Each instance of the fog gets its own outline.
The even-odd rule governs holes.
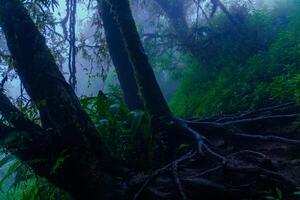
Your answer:
[[[78,84],[77,82],[76,92],[78,96],[88,95],[96,95],[99,90],[104,90],[111,84],[117,84],[118,82],[112,65],[108,57],[100,58],[93,50],[88,49],[87,52],[91,54],[89,59],[84,58],[83,52],[78,50],[76,57],[76,65],[77,71],[76,75]],[[92,20],[96,12],[95,3],[90,5],[93,9],[88,10],[86,3],[79,3],[77,8],[76,21],[77,19],[76,30],[76,38],[86,42],[87,46],[89,44],[93,45],[96,41],[92,38],[96,31],[97,27],[92,25]],[[153,25],[156,19],[157,13],[152,12],[142,3],[138,0],[134,0],[132,4],[133,13],[137,24],[141,33],[153,33],[156,27]],[[19,96],[21,91],[20,82],[15,73],[10,72],[10,81],[5,84],[5,88],[9,96],[15,98]],[[168,73],[163,74],[157,74],[160,83],[167,96],[169,96],[176,90],[178,83],[170,80]],[[258,9],[269,9],[277,0],[245,0],[244,2],[251,2],[254,7]],[[64,0],[58,0],[59,6],[54,9],[54,16],[58,22],[60,20],[66,15],[66,6]],[[61,67],[64,75],[67,80],[69,76],[67,62],[68,54],[63,54],[66,60]],[[224,0],[223,2],[230,7],[239,4],[243,4],[243,2],[238,0]],[[58,33],[63,34],[62,27],[58,25],[54,28]],[[164,80],[171,81],[170,87],[164,84]],[[1,43],[5,46],[5,41],[2,37]],[[6,70],[2,70],[3,76],[6,72]],[[64,45],[68,46],[68,42]],[[5,69],[5,65],[1,67]],[[163,22],[167,24],[167,21]],[[77,45],[79,45],[77,40]]]

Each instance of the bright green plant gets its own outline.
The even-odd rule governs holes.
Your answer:
[[[179,115],[185,117],[190,117],[209,116],[219,114],[229,114],[262,107],[279,104],[285,102],[300,102],[300,67],[300,11],[300,6],[299,1],[291,0],[286,0],[275,8],[269,12],[257,11],[247,14],[243,29],[247,30],[247,35],[242,37],[238,35],[229,35],[220,39],[216,39],[217,46],[212,45],[207,51],[209,55],[206,56],[207,60],[205,66],[200,65],[191,59],[188,61],[182,58],[182,61],[186,66],[183,73],[180,85],[176,93],[170,102],[172,110]],[[220,15],[214,23],[220,24],[218,31],[224,31],[222,28],[227,30],[230,26]]]
[[[25,165],[24,165],[17,159],[13,155],[4,153],[6,152],[1,152],[0,169],[0,199],[3,200],[54,200],[59,199],[66,200],[70,200],[71,198],[70,196],[51,184],[46,180],[38,177],[34,175],[32,171]]]

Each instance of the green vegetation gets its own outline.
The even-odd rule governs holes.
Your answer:
[[[294,195],[299,196],[300,196],[300,188],[297,188],[299,191],[294,192]]]
[[[151,130],[151,124],[148,115],[143,111],[136,110],[130,112],[125,104],[124,104],[119,90],[115,88],[111,88],[111,92],[105,95],[101,92],[95,97],[83,97],[81,100],[81,105],[87,112],[96,126],[108,146],[111,147],[113,156],[126,163],[127,165],[130,160],[131,167],[140,168],[151,164],[153,149],[153,140]]]
[[[145,106],[146,110],[130,110],[125,103],[121,89],[114,85],[104,92],[100,91],[97,96],[82,96],[78,101],[75,93],[63,79],[56,65],[44,66],[44,60],[39,58],[35,68],[38,72],[31,72],[29,67],[28,73],[50,75],[49,82],[40,88],[33,85],[45,81],[40,78],[28,83],[22,83],[30,89],[28,94],[21,93],[21,99],[14,99],[18,109],[11,109],[14,105],[8,105],[9,100],[2,102],[4,110],[0,120],[3,130],[10,133],[1,142],[2,147],[16,141],[26,144],[23,140],[30,139],[30,145],[35,143],[35,137],[45,136],[48,141],[40,140],[37,145],[44,144],[47,151],[46,158],[37,156],[37,160],[13,156],[14,152],[8,153],[4,150],[0,152],[0,200],[52,200],[56,199],[69,200],[74,193],[76,198],[83,199],[92,191],[95,196],[99,195],[95,188],[103,190],[101,181],[113,188],[110,192],[120,189],[112,181],[122,181],[122,190],[126,187],[127,176],[122,180],[118,175],[111,177],[111,171],[105,171],[111,160],[118,160],[122,168],[119,173],[133,172],[137,175],[146,173],[150,170],[164,165],[180,153],[188,151],[194,147],[193,143],[188,143],[183,135],[189,133],[199,143],[203,124],[209,133],[228,128],[221,123],[211,126],[190,120],[180,120],[194,117],[198,118],[235,113],[290,102],[300,105],[300,0],[285,0],[268,9],[253,9],[241,5],[228,9],[239,25],[231,22],[223,12],[218,12],[209,22],[209,31],[200,33],[199,40],[207,39],[197,52],[201,52],[202,64],[197,56],[180,40],[170,48],[163,42],[160,54],[157,46],[150,42],[144,41],[147,52],[172,111],[162,114],[156,111],[164,110],[164,106],[151,110],[149,102],[157,105],[162,104],[166,101],[153,101],[158,97],[164,100],[160,92],[147,96],[140,90],[140,96]],[[44,20],[45,13],[35,11],[34,3],[27,3],[26,7],[40,30],[45,32],[46,38],[54,34],[57,38],[62,37],[55,29],[54,19],[50,12]],[[237,150],[225,137],[217,141],[208,137],[203,143],[213,140],[211,144],[202,147],[214,157],[240,160],[231,154],[230,149]],[[285,191],[273,184],[265,193],[265,199],[274,200],[285,200]],[[260,156],[258,168],[273,169],[272,155],[268,161],[262,153],[242,149],[241,152]],[[177,185],[180,193],[181,185],[178,168],[186,167],[177,160],[162,171],[163,175],[171,167]],[[38,176],[39,171],[30,164],[45,161],[50,160],[47,170],[47,179]],[[127,44],[135,40],[127,42],[126,50],[131,60],[135,75],[147,77],[150,73],[140,74],[136,68],[144,65],[134,63],[135,59]],[[53,7],[60,6],[56,0],[39,0],[39,6]],[[147,83],[156,81],[153,75],[154,80],[148,79],[144,82],[136,80],[132,83],[140,88],[153,88],[159,91],[159,87],[144,87]],[[5,112],[14,113],[19,109],[24,114],[25,122],[22,115],[15,118],[5,116]],[[157,27],[156,33],[172,30],[164,20],[164,27]],[[78,188],[90,180],[90,185],[84,189],[84,198],[78,192]],[[221,155],[209,150],[209,145],[221,150],[226,149]],[[231,132],[237,131],[236,138],[240,131],[238,126],[232,125],[236,130],[224,131],[230,139]],[[273,137],[258,134],[257,138],[269,142]],[[285,139],[282,144],[300,144],[294,139]],[[300,196],[300,189],[294,186],[291,195]],[[176,40],[176,32],[168,35],[166,41]],[[40,128],[24,127],[30,120]],[[46,24],[52,22],[54,30],[46,31]],[[17,143],[17,150],[22,151],[28,147]],[[47,72],[48,66],[56,70],[58,75],[53,75],[51,70]],[[65,173],[70,180],[60,180]],[[13,69],[15,63],[11,61],[9,72]],[[207,170],[202,176],[218,170]],[[54,86],[54,89],[45,92],[45,88]],[[284,151],[279,147],[275,146],[273,150]],[[82,181],[73,185],[75,178]],[[298,159],[290,163],[299,165]],[[30,97],[27,103],[24,99],[26,95]],[[153,72],[150,68],[141,72]],[[2,84],[8,80],[7,73]],[[66,58],[61,54],[61,63]],[[106,43],[99,37],[100,44]],[[93,45],[85,44],[89,48],[94,48]],[[30,92],[37,96],[35,101]],[[52,54],[64,53],[58,50]],[[118,25],[123,35],[122,25]],[[111,72],[109,79],[115,78]],[[101,163],[103,155],[108,155]],[[245,131],[244,138],[250,135]],[[192,155],[188,160],[195,161]],[[192,176],[194,169],[189,169]],[[283,139],[276,136],[275,140]],[[66,194],[62,188],[71,194]],[[157,34],[163,38],[167,36]],[[292,116],[278,116],[283,118]],[[96,141],[98,135],[101,140]],[[224,187],[228,183],[224,180]],[[67,35],[62,38],[66,41]],[[109,51],[104,48],[105,54]],[[33,53],[36,57],[36,48]],[[51,185],[50,181],[58,186]],[[200,131],[196,130],[198,124]],[[59,149],[52,152],[55,147]],[[68,116],[74,112],[74,116]],[[93,128],[88,126],[94,124]],[[198,167],[196,162],[194,168]],[[86,111],[86,116],[82,109]]]
[[[12,155],[1,151],[1,155],[0,168],[2,177],[0,181],[0,200],[41,200],[45,199],[54,200],[59,199],[66,200],[70,200],[71,198],[69,195],[58,188],[49,183],[46,179],[36,176],[26,165],[22,165],[20,161]]]
[[[216,49],[206,56],[208,60],[205,68],[211,70],[207,73],[203,66],[199,66],[194,60],[185,55],[183,60],[186,66],[180,82],[180,87],[170,103],[173,110],[178,114],[182,116],[208,116],[218,114],[227,114],[262,107],[268,105],[273,105],[288,101],[299,102],[300,96],[300,62],[299,58],[300,52],[300,5],[299,1],[290,0],[279,3],[272,11],[257,11],[243,15],[243,19],[244,23],[242,32],[235,32],[216,40],[217,45],[212,44],[208,47]],[[221,15],[214,20],[218,31],[223,32],[222,27],[227,29],[234,28]],[[239,8],[241,13],[246,8]]]
[[[112,92],[105,95],[102,93],[95,97],[85,97],[81,98],[81,105],[89,114],[106,143],[113,150],[111,151],[112,155],[126,165],[138,170],[146,167],[150,165],[152,161],[153,147],[153,142],[149,117],[142,111],[129,111],[122,101],[118,88],[111,88]],[[69,196],[57,188],[53,186],[46,180],[38,177],[29,169],[13,156],[9,154],[2,154],[3,157],[0,161],[0,169],[4,174],[0,181],[0,199],[7,200],[41,200],[45,199],[54,200],[58,198],[61,199],[70,199]],[[64,161],[64,157],[60,156],[52,169],[54,173]]]

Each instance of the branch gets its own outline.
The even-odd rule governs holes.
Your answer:
[[[170,37],[174,37],[175,39],[175,35],[171,33],[167,34],[163,34],[151,33],[146,33],[142,35],[143,40],[147,41],[150,40],[160,38],[165,38],[169,39]]]
[[[0,93],[0,114],[19,131],[29,131],[27,132],[37,131],[41,132],[42,130],[42,128],[38,125],[36,124],[32,121],[27,118],[26,117],[21,111],[12,104],[7,96],[1,92]]]

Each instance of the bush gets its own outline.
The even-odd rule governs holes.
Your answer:
[[[289,101],[299,102],[300,44],[300,2],[293,0],[288,0],[279,4],[272,10],[268,12],[258,11],[251,13],[249,10],[243,25],[243,29],[247,34],[242,36],[235,33],[217,40],[210,47],[208,51],[213,52],[212,56],[207,56],[208,61],[206,66],[200,66],[196,63],[190,62],[185,69],[179,88],[170,104],[172,108],[178,115],[187,117],[196,116],[208,116],[212,115],[233,113]],[[218,25],[220,30],[223,26],[230,30],[230,26],[226,20],[219,20],[225,16],[218,16],[215,23],[227,23],[227,25]]]

